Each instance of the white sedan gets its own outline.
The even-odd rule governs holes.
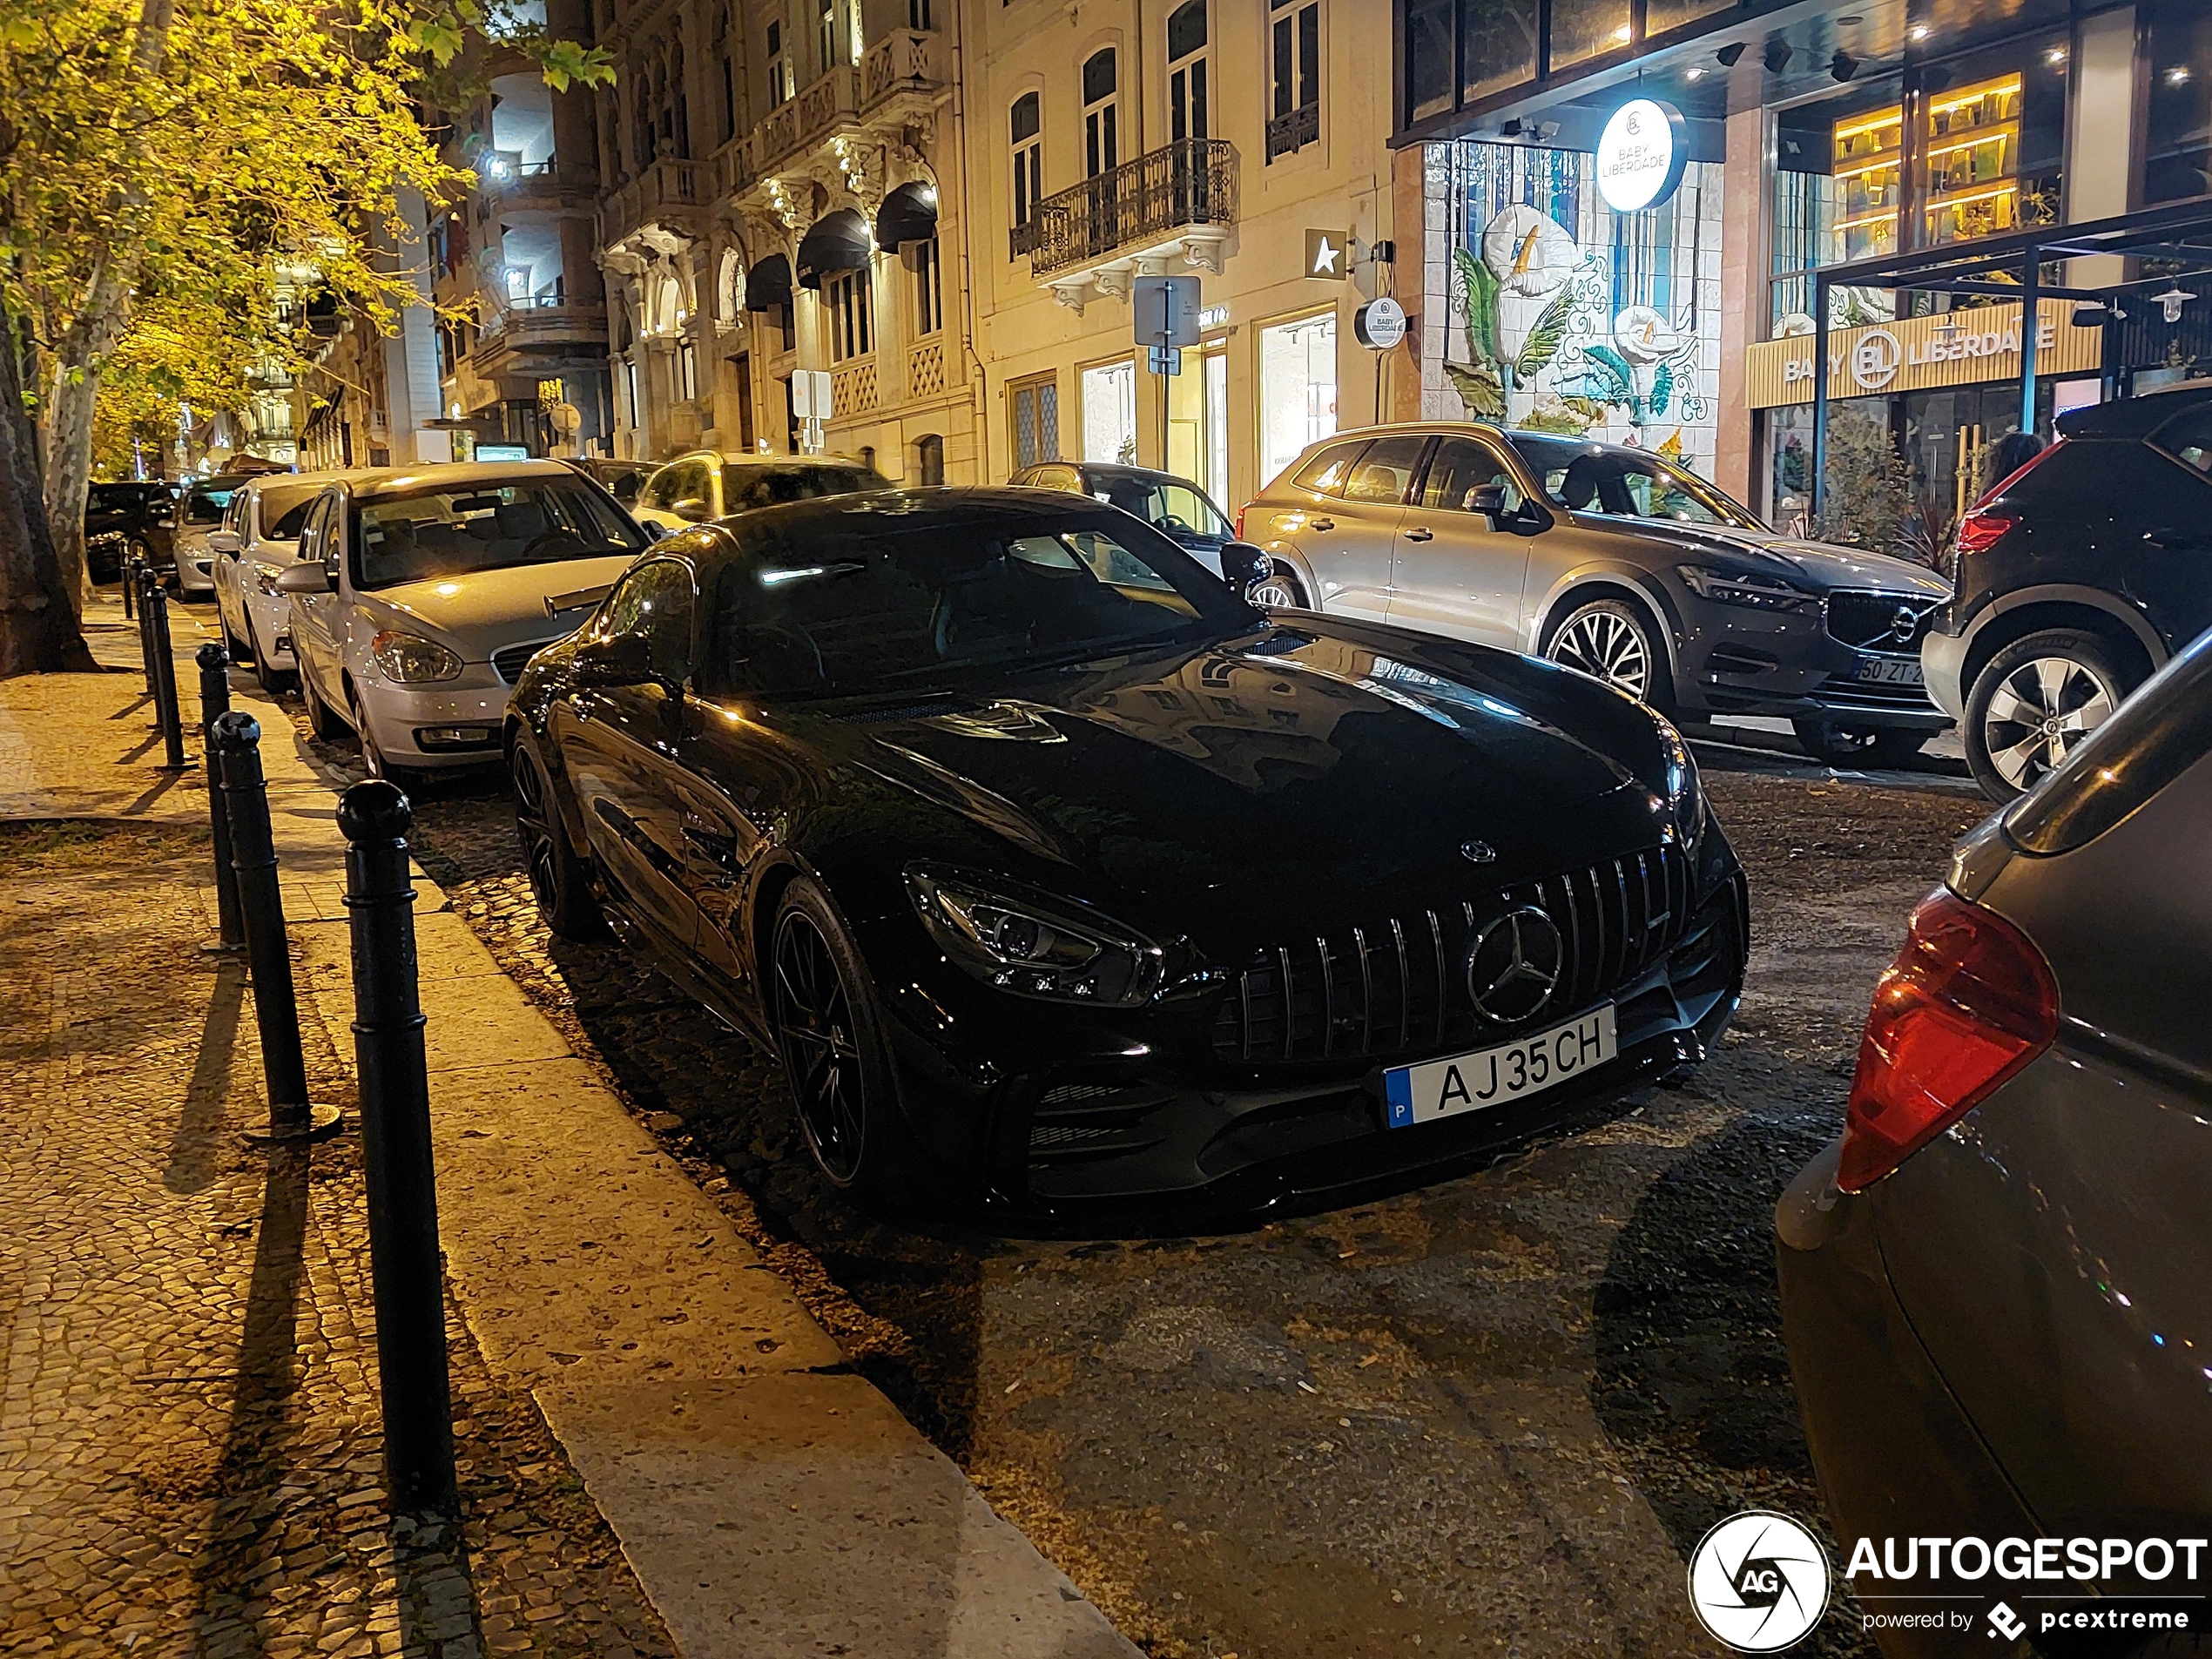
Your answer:
[[[550,461],[444,465],[347,475],[326,487],[306,518],[296,563],[276,579],[291,608],[287,629],[312,725],[319,737],[354,731],[371,774],[388,777],[497,761],[507,696],[530,656],[581,624],[649,538],[604,489],[572,468]]]
[[[249,478],[233,492],[219,527],[207,533],[206,542],[212,558],[212,577],[224,643],[234,663],[252,662],[262,687],[273,693],[289,687],[295,669],[288,635],[289,600],[276,589],[276,578],[297,559],[301,525],[323,489],[347,475],[339,472],[300,475],[271,474]]]

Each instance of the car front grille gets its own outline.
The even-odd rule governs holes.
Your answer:
[[[1440,1050],[1560,1019],[1629,982],[1667,953],[1686,927],[1694,884],[1689,858],[1678,846],[1664,845],[1584,868],[1282,944],[1256,952],[1219,1006],[1211,1031],[1213,1051],[1222,1060],[1256,1065],[1299,1064]],[[1558,929],[1562,948],[1558,981],[1533,1013],[1505,1025],[1476,1008],[1467,980],[1467,957],[1486,927],[1521,906],[1541,910]]]
[[[1839,590],[1828,595],[1824,609],[1826,631],[1833,639],[1852,649],[1891,654],[1917,654],[1930,617],[1939,602],[1916,594]]]
[[[517,683],[530,658],[550,644],[556,643],[556,639],[549,638],[505,647],[493,653],[490,659],[492,666],[502,680],[511,686]]]

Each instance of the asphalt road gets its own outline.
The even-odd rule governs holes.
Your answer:
[[[1748,1506],[1819,1516],[1777,1327],[1769,1214],[1784,1182],[1838,1128],[1868,991],[1956,837],[1986,809],[1940,754],[1911,774],[1836,775],[1790,757],[1770,735],[1699,745],[1715,808],[1750,872],[1755,949],[1744,1005],[1730,1035],[1687,1088],[1640,1093],[1608,1116],[1526,1145],[1483,1170],[1377,1203],[1224,1237],[1040,1242],[876,1224],[847,1211],[809,1170],[772,1062],[617,951],[553,942],[535,919],[496,775],[418,790],[418,855],[497,955],[556,1021],[594,1049],[635,1109],[797,1286],[848,1352],[1131,1636],[1159,1656],[1370,1656],[1441,1651],[1652,1655],[1717,1651],[1694,1625],[1683,1589],[1688,1552],[1712,1522]],[[1870,1655],[1844,1588],[1804,1653]],[[317,746],[334,770],[357,765],[341,745]]]

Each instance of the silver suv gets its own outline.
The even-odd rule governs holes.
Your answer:
[[[1924,689],[1918,649],[1930,611],[1949,597],[1948,585],[1925,569],[1882,554],[1783,537],[1708,482],[1648,450],[1472,424],[1420,423],[1342,434],[1310,448],[1241,515],[1242,535],[1269,555],[1270,571],[1251,592],[1258,604],[1349,614],[1547,657],[1607,680],[1635,697],[1689,719],[1727,713],[1788,718],[1808,750],[1828,761],[1859,765],[1901,760],[1948,721]]]

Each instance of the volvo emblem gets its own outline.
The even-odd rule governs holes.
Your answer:
[[[1477,840],[1463,842],[1460,849],[1461,855],[1471,862],[1478,864],[1487,864],[1494,861],[1496,857],[1495,850],[1487,842]]]
[[[1890,631],[1892,637],[1900,644],[1910,643],[1919,625],[1919,615],[1909,606],[1900,604],[1893,615]]]
[[[1544,1006],[1559,983],[1565,968],[1565,942],[1556,925],[1542,909],[1521,905],[1489,923],[1477,934],[1467,954],[1466,973],[1469,994],[1477,1009],[1496,1023],[1511,1024],[1529,1018]]]

